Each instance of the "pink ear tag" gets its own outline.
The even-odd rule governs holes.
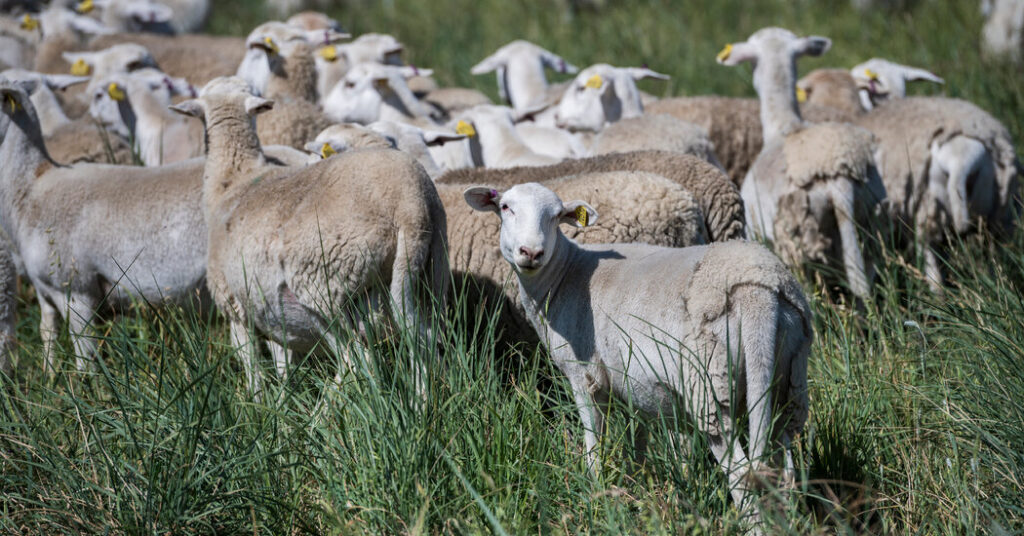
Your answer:
[[[494,189],[491,189],[489,193],[489,194],[492,199],[498,197],[498,191]]]

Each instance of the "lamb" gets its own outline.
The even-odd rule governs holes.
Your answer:
[[[565,84],[549,86],[543,69],[548,68],[560,73],[575,74],[579,69],[559,56],[539,46],[524,40],[515,40],[503,46],[471,68],[471,74],[478,75],[492,72],[496,72],[499,95],[512,107],[516,114],[535,113],[557,104],[565,89]]]
[[[601,470],[597,449],[610,399],[622,400],[648,418],[673,420],[681,409],[706,439],[729,481],[731,493],[738,509],[752,506],[748,474],[757,474],[764,459],[781,450],[784,476],[790,482],[795,477],[790,445],[808,418],[807,364],[813,335],[812,314],[799,284],[781,261],[762,246],[744,241],[682,248],[669,248],[640,244],[579,245],[561,233],[559,223],[583,228],[599,218],[593,207],[582,201],[563,202],[554,192],[537,183],[525,183],[503,192],[485,186],[466,189],[464,198],[474,210],[496,213],[500,219],[500,252],[516,274],[520,298],[528,318],[554,362],[569,381],[583,427],[587,467],[595,474]],[[748,450],[744,452],[733,416],[746,414],[749,419]],[[760,520],[756,511],[749,515],[756,527]]]
[[[597,155],[615,152],[627,152],[645,150],[673,151],[698,157],[724,170],[715,153],[714,147],[709,138],[706,129],[692,123],[680,120],[668,115],[658,114],[620,120],[605,127],[595,138],[590,149],[591,154]]]
[[[572,237],[585,243],[613,243],[641,242],[670,247],[679,247],[707,243],[707,235],[700,209],[692,194],[674,182],[654,173],[630,171],[586,173],[548,180],[543,183],[561,196],[586,195],[600,209],[622,217],[603,218],[585,231],[572,233]],[[472,210],[465,204],[462,193],[467,186],[460,184],[438,184],[437,188],[446,210],[450,240],[450,261],[457,288],[472,293],[465,302],[475,304],[501,304],[501,316],[496,324],[502,327],[501,340],[510,344],[525,343],[534,347],[539,341],[525,317],[516,289],[508,284],[512,274],[508,264],[501,260],[497,235],[497,222]],[[463,285],[463,279],[472,284]]]
[[[901,223],[902,230],[913,230],[925,264],[925,273],[933,292],[941,292],[944,279],[937,252],[944,249],[946,237],[968,233],[974,221],[983,221],[995,232],[1010,232],[1019,218],[1019,165],[1010,133],[999,121],[980,108],[964,100],[939,97],[902,98],[903,81],[891,82],[898,76],[931,78],[917,70],[890,63],[891,68],[874,63],[884,74],[856,66],[851,72],[862,73],[856,78],[846,71],[823,77],[812,73],[800,82],[809,90],[808,99],[826,99],[833,103],[845,101],[842,106],[858,110],[857,124],[873,132],[879,142],[875,155],[888,195],[887,206],[893,220]],[[862,107],[862,103],[874,107],[869,113]],[[892,96],[887,100],[879,99],[881,95]]]
[[[1004,57],[1015,62],[1020,61],[1024,54],[1024,7],[1024,1],[1018,0],[982,0],[981,7],[986,20],[982,32],[982,50],[986,55],[994,57]]]
[[[203,126],[198,121],[190,121],[167,110],[174,96],[195,96],[195,89],[186,80],[172,78],[157,70],[147,68],[135,72],[111,76],[100,80],[90,106],[90,114],[109,131],[117,134],[126,140],[135,142],[140,159],[144,165],[153,166],[185,160],[206,154]]]
[[[500,188],[505,188],[526,182],[543,182],[556,177],[613,171],[628,171],[647,172],[663,176],[680,185],[695,197],[705,220],[705,228],[711,241],[721,241],[743,238],[745,234],[743,205],[738,190],[719,169],[698,158],[688,155],[657,151],[641,151],[630,153],[618,153],[562,162],[551,166],[527,167],[504,169],[464,169],[448,171],[435,181],[440,184],[490,184]]]
[[[230,320],[232,340],[244,361],[249,387],[255,392],[259,387],[259,374],[253,363],[252,327],[287,349],[306,353],[323,342],[334,345],[327,335],[330,322],[337,318],[350,333],[357,332],[361,306],[375,309],[382,303],[400,321],[424,334],[430,322],[430,293],[442,300],[447,291],[448,275],[445,213],[432,182],[415,160],[399,151],[381,150],[354,151],[302,168],[273,169],[267,166],[251,117],[272,107],[272,101],[252,95],[246,81],[233,77],[216,79],[205,86],[198,97],[175,105],[174,110],[205,119],[210,150],[203,177],[203,204],[209,226],[208,285],[215,302]]]
[[[497,168],[503,168],[521,166],[541,166],[557,163],[561,159],[532,152],[519,135],[514,125],[511,110],[506,107],[490,105],[481,105],[462,112],[458,118],[469,124],[473,133],[469,136],[471,152],[476,165]]]
[[[157,168],[148,168],[85,164],[64,167],[52,161],[45,147],[35,110],[29,98],[32,82],[15,83],[0,79],[3,112],[11,119],[11,126],[0,150],[0,223],[22,261],[28,278],[36,290],[41,309],[40,329],[48,370],[52,371],[59,315],[68,321],[79,370],[84,369],[95,348],[88,329],[95,310],[103,302],[119,308],[138,298],[154,304],[188,300],[201,288],[205,272],[205,242],[195,239],[206,231],[200,206],[202,160],[194,160]]]
[[[796,100],[796,58],[803,55],[819,56],[830,48],[831,40],[816,36],[801,38],[782,28],[766,28],[754,33],[747,42],[728,44],[716,60],[731,67],[744,62],[754,63],[754,86],[759,95],[764,146],[748,173],[741,189],[749,231],[775,242],[783,258],[793,266],[807,260],[826,261],[839,257],[845,269],[847,284],[854,295],[866,302],[870,297],[870,282],[868,265],[859,243],[857,226],[865,228],[886,192],[873,160],[874,140],[870,132],[846,123],[807,124],[801,118]]]

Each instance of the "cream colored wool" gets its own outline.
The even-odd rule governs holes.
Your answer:
[[[137,43],[147,48],[150,52],[161,70],[175,77],[184,78],[199,88],[214,77],[233,75],[246,52],[245,39],[240,37],[197,34],[182,36],[171,36],[143,33],[100,35],[88,44],[88,50],[100,50],[119,43]],[[59,72],[67,72],[66,61]]]
[[[646,114],[640,117],[625,119],[609,124],[596,136],[590,149],[592,155],[598,155],[616,152],[622,153],[635,151],[652,150],[675,152],[695,156],[721,168],[706,129],[693,123],[680,120],[666,114]]]
[[[262,145],[285,145],[301,150],[322,131],[335,123],[324,115],[321,107],[317,104],[316,71],[313,55],[313,46],[307,43],[295,44],[288,57],[284,59],[282,72],[273,72],[268,81],[265,96],[275,101],[273,109],[257,117],[257,132]]]
[[[567,161],[548,166],[509,168],[499,170],[475,168],[454,170],[447,172],[437,179],[437,183],[477,185],[486,184],[502,189],[526,182],[542,182],[558,177],[610,171],[639,171],[657,174],[669,179],[678,184],[691,193],[697,201],[704,217],[709,240],[720,241],[744,237],[744,218],[743,205],[736,187],[721,170],[697,157],[661,151],[639,151],[628,153],[618,153]]]
[[[708,241],[702,214],[696,201],[690,192],[662,176],[645,172],[618,171],[586,173],[549,180],[542,183],[564,199],[586,199],[602,217],[585,229],[565,228],[567,236],[581,243],[627,243],[638,242],[673,247],[703,244]],[[469,303],[482,303],[482,307],[489,307],[498,299],[504,300],[499,326],[505,329],[505,337],[510,343],[525,342],[535,345],[539,340],[526,318],[511,269],[500,253],[499,236],[500,220],[470,208],[463,199],[464,184],[438,184],[437,189],[448,216],[449,250],[451,269],[456,278],[455,289],[461,289],[461,278],[469,277],[479,287],[468,290],[482,292],[480,296],[471,296]],[[492,184],[485,181],[478,184]]]
[[[857,85],[849,70],[843,69],[816,69],[797,81],[797,87],[805,92],[807,100],[804,106],[811,105],[836,110],[840,113],[847,115],[848,119],[836,120],[840,122],[849,122],[853,120],[864,112],[860,102]]]
[[[130,165],[135,163],[131,148],[124,139],[112,133],[104,132],[102,128],[92,117],[86,115],[61,127],[44,139],[50,154],[54,161],[63,164],[86,163],[102,163]]]
[[[795,186],[803,189],[818,179],[828,179],[838,175],[862,182],[866,180],[868,170],[873,164],[872,156],[874,151],[875,141],[870,131],[845,123],[820,123],[811,125],[788,135],[782,148],[786,167],[786,175]]]
[[[421,100],[431,105],[440,111],[442,121],[456,113],[480,105],[488,105],[493,103],[488,96],[477,90],[458,87],[445,87],[435,89],[425,93]]]

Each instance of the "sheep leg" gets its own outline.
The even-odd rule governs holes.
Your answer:
[[[925,264],[925,273],[930,289],[935,294],[940,296],[943,292],[944,280],[940,264],[936,253],[931,247],[923,246],[923,253]]]
[[[76,356],[76,367],[80,372],[87,369],[91,360],[95,358],[96,343],[91,334],[92,320],[95,308],[93,300],[85,298],[71,296],[68,305],[68,318],[69,330]]]
[[[45,372],[50,377],[54,376],[56,371],[55,354],[57,339],[59,335],[58,330],[58,311],[41,293],[37,292],[37,300],[40,305],[40,314],[39,333],[42,340]]]
[[[855,199],[854,186],[850,180],[843,179],[832,182],[832,202],[838,229],[840,234],[844,266],[849,286],[854,295],[866,302],[870,297],[870,284],[867,278],[863,253],[859,244],[854,216],[854,203]]]
[[[249,391],[254,394],[260,392],[261,376],[255,361],[255,350],[254,341],[252,335],[244,322],[239,320],[232,320],[230,324],[230,335],[232,344],[237,350],[237,354],[242,364],[246,378]]]
[[[598,442],[604,431],[604,419],[607,406],[607,399],[600,386],[589,373],[583,373],[583,377],[571,382],[575,400],[584,431],[585,452],[587,467],[591,474],[596,477],[600,474],[600,457],[598,451]]]
[[[272,356],[278,376],[283,380],[287,378],[287,374],[289,361],[290,351],[284,348],[284,346],[273,341],[268,341],[268,348]]]
[[[723,425],[722,434],[709,436],[709,445],[723,470],[726,473],[734,502],[741,511],[748,509],[751,496],[750,483],[746,477],[750,468],[750,464],[737,437],[728,438],[731,434],[729,427]],[[760,516],[756,508],[751,508],[745,516],[755,527],[759,524]]]
[[[970,179],[985,162],[987,155],[984,145],[976,140],[960,136],[947,142],[937,149],[933,148],[934,155],[940,168],[946,171],[948,178],[945,185],[949,212],[952,218],[955,231],[959,234],[965,233],[969,229],[970,221],[968,205],[967,186]]]

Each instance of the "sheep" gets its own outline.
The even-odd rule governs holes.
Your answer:
[[[508,107],[489,105],[481,105],[469,109],[459,114],[458,118],[469,124],[473,133],[469,136],[470,148],[476,165],[497,168],[521,166],[542,166],[560,162],[559,158],[536,153],[530,150],[518,133],[514,125],[511,111]]]
[[[424,168],[433,181],[446,169],[435,161],[430,150],[435,147],[444,146],[452,142],[460,142],[466,139],[467,135],[439,130],[425,130],[415,126],[404,123],[385,121],[378,121],[368,125],[368,128],[391,140],[395,148],[413,156]]]
[[[796,101],[796,58],[803,55],[820,56],[832,46],[829,39],[816,36],[801,38],[785,29],[770,27],[755,32],[747,41],[728,45],[716,58],[719,63],[730,66],[746,62],[754,63],[754,86],[761,102],[760,111],[764,145],[743,183],[741,194],[745,205],[748,229],[755,235],[774,241],[784,259],[793,266],[807,260],[828,261],[838,256],[844,265],[847,284],[854,295],[866,302],[870,297],[870,267],[859,243],[857,226],[865,226],[886,194],[873,159],[874,139],[870,132],[847,123],[804,123]]]
[[[692,123],[679,120],[669,115],[655,114],[620,120],[605,127],[595,138],[590,149],[590,153],[596,155],[618,152],[627,152],[643,150],[652,150],[673,151],[698,157],[724,170],[716,157],[714,147],[709,138],[706,129]]]
[[[893,82],[898,76],[929,79],[935,75],[887,62],[891,68],[877,62],[873,65],[879,72],[861,66],[825,77],[812,73],[800,82],[808,89],[808,99],[821,99],[858,111],[857,124],[871,131],[879,141],[875,155],[888,195],[886,205],[892,217],[906,229],[913,229],[925,263],[925,273],[933,292],[941,292],[944,279],[936,250],[941,251],[948,236],[964,234],[970,230],[972,221],[982,220],[996,232],[1010,232],[1018,219],[1019,166],[1011,136],[1005,126],[982,109],[964,100],[939,97],[914,97],[903,99],[903,81]],[[890,96],[876,107],[870,95]],[[865,104],[874,108],[868,111],[863,108]],[[850,73],[861,73],[856,78]]]
[[[0,73],[0,75],[10,81],[33,80],[37,88],[31,97],[41,124],[41,130],[44,136],[52,135],[57,129],[71,122],[61,107],[54,92],[63,90],[71,86],[89,81],[89,77],[59,74],[46,74],[20,69],[8,69]],[[2,132],[0,132],[0,140],[2,140]]]
[[[427,131],[411,125],[384,121],[379,121],[366,126],[351,123],[332,125],[319,134],[315,140],[305,144],[306,151],[315,156],[314,161],[350,150],[372,148],[383,148],[400,150],[414,157],[433,180],[440,174],[441,169],[431,156],[430,147],[457,140],[465,139],[465,135],[436,131]]]
[[[218,76],[225,76],[234,73],[244,58],[247,49],[244,38],[232,36],[217,36],[198,34],[171,36],[144,33],[126,34],[121,33],[112,35],[101,35],[91,40],[88,46],[89,50],[101,50],[120,43],[134,43],[144,47],[150,52],[159,68],[173,77],[184,78],[199,86]]]
[[[429,300],[420,293],[426,289],[442,300],[447,291],[448,275],[445,213],[430,178],[410,156],[391,150],[354,151],[302,168],[275,169],[268,167],[251,117],[272,107],[273,102],[253,95],[246,81],[236,77],[214,79],[202,89],[198,98],[178,103],[172,109],[205,120],[209,150],[203,178],[203,203],[209,228],[207,284],[217,306],[230,319],[232,339],[245,363],[248,385],[255,393],[259,388],[259,373],[253,365],[252,327],[289,350],[309,351],[324,341],[329,322],[335,317],[353,331],[358,327],[359,307],[386,304],[394,315],[422,333],[430,323]]]
[[[906,94],[906,82],[910,81],[923,80],[943,85],[945,80],[926,70],[899,64],[881,58],[873,58],[854,67],[849,71],[858,87],[863,108],[869,110],[879,103],[891,98],[904,98]]]
[[[529,150],[540,155],[551,157],[559,160],[567,158],[577,158],[590,155],[591,153],[587,146],[590,135],[586,133],[573,133],[566,130],[551,126],[547,126],[531,121],[521,121],[514,124],[515,132]]]
[[[17,304],[16,293],[19,273],[11,251],[9,242],[5,237],[0,248],[0,375],[13,376],[13,368],[11,360],[16,349],[17,342],[16,337],[16,310]]]
[[[644,68],[627,68],[615,67],[605,64],[596,64],[585,69],[578,74],[559,102],[555,116],[555,124],[560,128],[576,131],[598,132],[608,124],[623,119],[638,117],[643,114],[644,108],[634,81],[648,78],[667,80],[669,76]]]
[[[601,467],[597,449],[610,399],[619,399],[648,418],[672,420],[681,408],[705,438],[728,478],[734,502],[740,510],[751,506],[749,477],[777,447],[781,450],[785,480],[795,479],[790,444],[802,429],[808,417],[807,363],[813,336],[812,314],[799,283],[780,260],[759,244],[738,241],[672,249],[643,244],[578,244],[561,233],[559,223],[585,228],[600,218],[594,208],[582,200],[564,203],[556,193],[538,183],[525,183],[501,192],[488,186],[465,189],[465,200],[475,210],[499,215],[500,254],[515,272],[520,298],[528,318],[556,366],[567,376],[583,427],[587,468],[596,475]],[[749,420],[748,449],[744,452],[733,417],[746,414]],[[757,527],[760,518],[756,511],[749,516]]]
[[[657,174],[633,171],[614,171],[585,173],[546,180],[544,184],[562,196],[584,195],[599,208],[623,217],[601,220],[584,232],[573,233],[573,237],[586,243],[623,242],[641,242],[672,247],[702,244],[708,241],[701,211],[692,194],[678,184]],[[501,340],[510,344],[525,343],[534,347],[539,341],[525,317],[515,288],[506,284],[512,275],[508,265],[501,259],[498,244],[496,223],[466,206],[463,198],[464,184],[438,184],[437,188],[448,216],[450,262],[457,287],[472,293],[466,303],[501,304],[501,317],[496,324],[502,327]],[[472,285],[462,285],[464,279]]]
[[[14,83],[0,79],[3,113],[11,118],[11,126],[0,149],[0,204],[0,223],[22,261],[28,278],[36,290],[41,310],[40,329],[48,371],[54,371],[54,351],[59,315],[67,319],[79,370],[84,369],[95,348],[87,329],[97,308],[102,302],[121,307],[138,298],[154,304],[190,299],[202,285],[205,272],[205,241],[195,239],[205,233],[201,203],[202,159],[155,168],[85,164],[66,166],[55,163],[49,156],[41,134],[35,110],[29,98],[32,82]]]
[[[376,63],[402,66],[401,54],[404,48],[402,44],[391,35],[374,33],[368,33],[359,36],[349,43],[325,45],[317,51],[316,64],[318,75],[318,92],[323,99],[345,75],[352,66],[361,63]]]
[[[802,115],[807,106],[824,107],[835,110],[849,117],[849,121],[855,121],[864,111],[859,101],[858,90],[856,83],[848,70],[842,69],[816,69],[797,81],[797,99],[801,106]]]
[[[373,63],[360,63],[352,67],[346,74],[323,99],[324,110],[328,117],[337,122],[351,122],[366,124],[381,120],[411,123],[423,127],[437,126],[430,114],[430,109],[414,96],[406,80],[411,77],[421,74],[431,75],[433,70]]]
[[[565,84],[549,86],[543,69],[548,68],[563,74],[575,74],[579,69],[559,56],[539,46],[524,40],[515,40],[503,46],[471,68],[471,74],[478,75],[496,72],[499,94],[519,115],[528,112],[535,113],[556,104],[565,89]]]
[[[985,23],[982,30],[982,51],[987,55],[993,57],[1004,57],[1016,62],[1021,60],[1024,50],[1022,36],[1024,32],[1024,0],[982,0],[981,5],[985,19]]]
[[[148,67],[157,68],[155,61],[150,53],[142,46],[131,43],[122,43],[100,51],[90,52],[67,52],[63,53],[64,60],[71,65],[71,73],[75,75],[90,75],[93,79],[79,92],[76,87],[65,91],[62,100],[65,111],[69,117],[77,118],[83,115],[87,111],[89,103],[88,96],[92,94],[96,87],[96,80],[117,73],[129,72]]]
[[[500,188],[508,187],[525,182],[541,182],[557,177],[609,171],[629,171],[648,172],[666,177],[693,194],[699,205],[705,221],[705,228],[711,241],[721,241],[743,238],[745,234],[743,205],[738,190],[718,168],[696,157],[660,151],[640,151],[629,153],[616,153],[575,160],[569,160],[550,166],[524,167],[505,169],[463,169],[445,172],[435,181],[440,184],[490,184]]]
[[[182,95],[195,96],[195,89],[185,79],[174,79],[155,69],[148,68],[130,73],[115,75],[100,80],[90,106],[90,114],[105,128],[136,144],[140,160],[146,166],[155,166],[189,159],[206,154],[202,125],[196,121],[191,121],[167,110],[173,97]]]

